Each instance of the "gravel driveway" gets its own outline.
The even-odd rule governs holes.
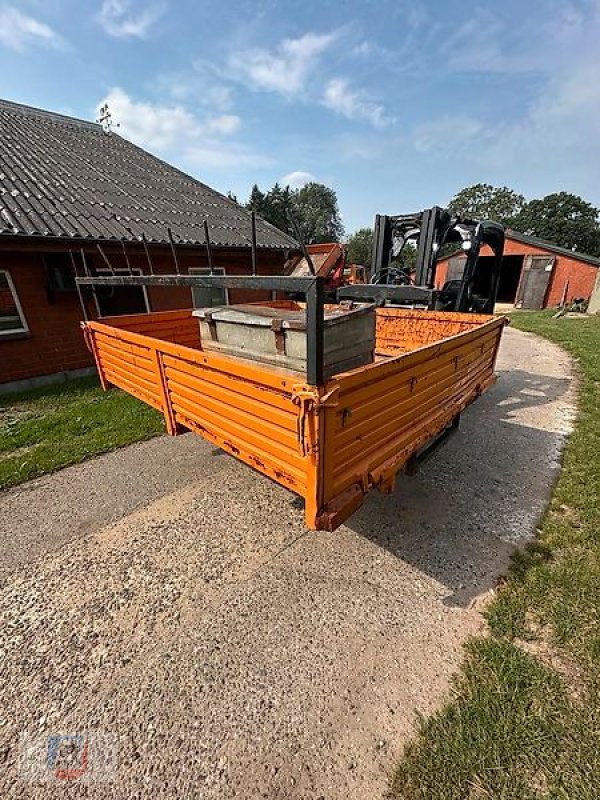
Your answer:
[[[335,533],[306,532],[298,502],[289,493],[191,434],[177,439],[161,438],[112,453],[1,494],[0,508],[0,795],[9,798],[79,796],[106,798],[374,798],[383,796],[389,775],[414,727],[416,712],[427,713],[438,707],[461,660],[461,641],[481,628],[480,606],[506,568],[511,548],[531,536],[557,473],[559,454],[575,410],[569,357],[548,342],[508,329],[501,351],[499,384],[464,414],[459,433],[413,478],[400,478],[394,496],[371,495],[363,508]],[[24,785],[19,775],[19,736],[101,730],[115,736],[120,747],[116,783],[89,787]]]

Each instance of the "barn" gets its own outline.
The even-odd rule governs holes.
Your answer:
[[[82,315],[74,278],[74,269],[101,275],[111,270],[138,273],[208,273],[209,265],[203,221],[208,222],[215,271],[225,275],[251,273],[251,215],[235,202],[97,124],[6,101],[0,100],[0,393],[17,390],[90,371],[94,360],[85,346],[79,325]],[[262,298],[242,290],[194,290],[178,287],[108,287],[86,292],[84,299],[89,317],[204,306]],[[257,219],[257,274],[281,274],[287,258],[299,253],[297,242],[263,220]]]
[[[497,302],[525,309],[538,309],[557,306],[564,302],[570,302],[577,298],[583,298],[587,301],[591,297],[600,265],[600,259],[581,253],[563,248],[546,241],[508,229],[507,234]],[[436,287],[441,288],[446,281],[462,277],[466,255],[454,253],[439,261],[436,276]],[[482,253],[482,267],[476,292],[485,296],[488,288],[493,258],[488,248],[483,248]]]

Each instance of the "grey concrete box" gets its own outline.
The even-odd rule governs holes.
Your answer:
[[[196,309],[193,313],[199,320],[202,349],[272,364],[305,374],[307,348],[306,325],[306,311],[301,308],[294,310],[253,305],[235,305],[213,308]],[[324,336],[324,375],[326,379],[335,374],[372,362],[374,357],[376,313],[374,305],[361,304],[350,309],[342,306],[328,306],[325,313]]]

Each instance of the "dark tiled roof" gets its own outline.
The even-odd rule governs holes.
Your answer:
[[[595,257],[587,254],[565,248],[548,241],[510,229],[506,231],[507,238],[526,244],[537,247],[584,262],[591,264],[597,267],[600,267],[600,258]]]
[[[551,242],[526,234],[510,229],[506,229],[506,238],[544,250],[569,257],[570,258],[587,263],[596,267],[600,267],[600,258],[595,257],[578,251],[574,251],[557,245]],[[443,261],[462,253],[462,248],[458,245],[456,249],[449,253],[440,260]]]
[[[224,246],[249,246],[251,237],[250,214],[235,203],[197,180],[183,173],[114,133],[107,134],[96,124],[0,100],[0,235],[46,237],[136,241],[144,233],[149,241],[168,243],[167,227],[171,227],[175,241],[192,244],[204,242],[203,221],[208,219],[212,244]],[[299,247],[294,240],[265,221],[257,218],[257,242],[260,247],[286,249]]]

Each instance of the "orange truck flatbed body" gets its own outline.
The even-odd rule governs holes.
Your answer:
[[[324,386],[310,387],[300,374],[267,365],[202,350],[198,325],[191,309],[107,318],[82,324],[86,341],[93,352],[103,388],[116,385],[164,413],[167,432],[173,436],[190,429],[304,498],[306,527],[332,531],[358,509],[372,487],[390,493],[396,475],[412,457],[444,431],[464,409],[495,381],[494,369],[505,318],[480,315],[383,308],[377,309],[375,363],[333,376]]]

